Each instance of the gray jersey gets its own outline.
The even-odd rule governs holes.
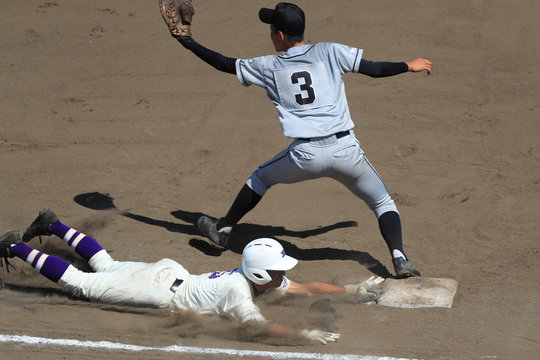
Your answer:
[[[339,132],[352,129],[354,125],[350,116],[342,75],[348,72],[358,72],[363,50],[334,43],[319,43],[315,45],[309,44],[291,48],[286,52],[280,55],[272,55],[236,61],[237,75],[241,83],[246,86],[254,84],[266,89],[268,96],[277,108],[284,135],[290,138],[308,138],[326,136]]]
[[[333,43],[319,43],[315,45],[304,45],[291,48],[282,55],[273,55],[236,61],[237,75],[241,83],[247,86],[253,84],[265,88],[269,97],[277,108],[284,135],[295,139],[290,146],[259,167],[247,181],[247,185],[260,196],[264,195],[269,188],[278,183],[293,183],[323,177],[329,177],[338,180],[368,204],[377,217],[388,211],[398,211],[383,182],[365,156],[352,130],[354,125],[350,116],[342,75],[347,72],[358,72],[362,56],[363,50]]]

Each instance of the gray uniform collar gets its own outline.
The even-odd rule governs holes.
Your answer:
[[[314,45],[312,44],[306,44],[299,46],[290,48],[284,53],[278,56],[281,58],[285,58],[286,59],[294,57],[303,55],[309,51]]]

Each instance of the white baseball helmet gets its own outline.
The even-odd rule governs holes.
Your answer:
[[[287,255],[279,242],[273,239],[267,238],[261,238],[252,241],[245,246],[242,255],[242,269],[245,276],[250,280],[256,284],[261,285],[268,283],[272,280],[271,277],[266,270],[291,270],[298,262],[298,260]]]

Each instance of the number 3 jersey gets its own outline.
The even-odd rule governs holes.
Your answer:
[[[183,283],[178,289],[171,303],[172,310],[190,310],[202,314],[212,314],[229,318],[229,319],[242,322],[249,321],[265,322],[266,321],[253,301],[254,294],[251,284],[244,275],[241,268],[237,268],[229,271],[223,271],[198,275],[191,275],[186,278]],[[289,280],[284,277],[280,286],[274,289],[268,290],[283,294],[288,290],[290,284]]]
[[[309,44],[293,47],[281,55],[271,55],[248,59],[239,59],[236,63],[236,71],[240,82],[246,86],[253,84],[265,88],[268,96],[277,108],[283,132],[286,137],[293,138],[308,138],[326,136],[342,131],[351,130],[354,126],[349,111],[342,75],[348,72],[358,72],[363,50],[339,44],[323,42],[315,45]]]

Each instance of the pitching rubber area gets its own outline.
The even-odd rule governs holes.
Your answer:
[[[333,354],[294,352],[281,352],[212,348],[205,348],[173,345],[165,347],[159,347],[143,346],[105,341],[83,341],[71,339],[54,339],[21,335],[6,335],[0,334],[0,343],[12,343],[25,346],[41,346],[79,348],[82,350],[93,350],[97,349],[113,351],[144,352],[144,351],[191,354],[219,356],[231,356],[257,358],[286,359],[315,359],[368,360],[416,360],[412,359],[389,357],[369,356],[349,354]]]

